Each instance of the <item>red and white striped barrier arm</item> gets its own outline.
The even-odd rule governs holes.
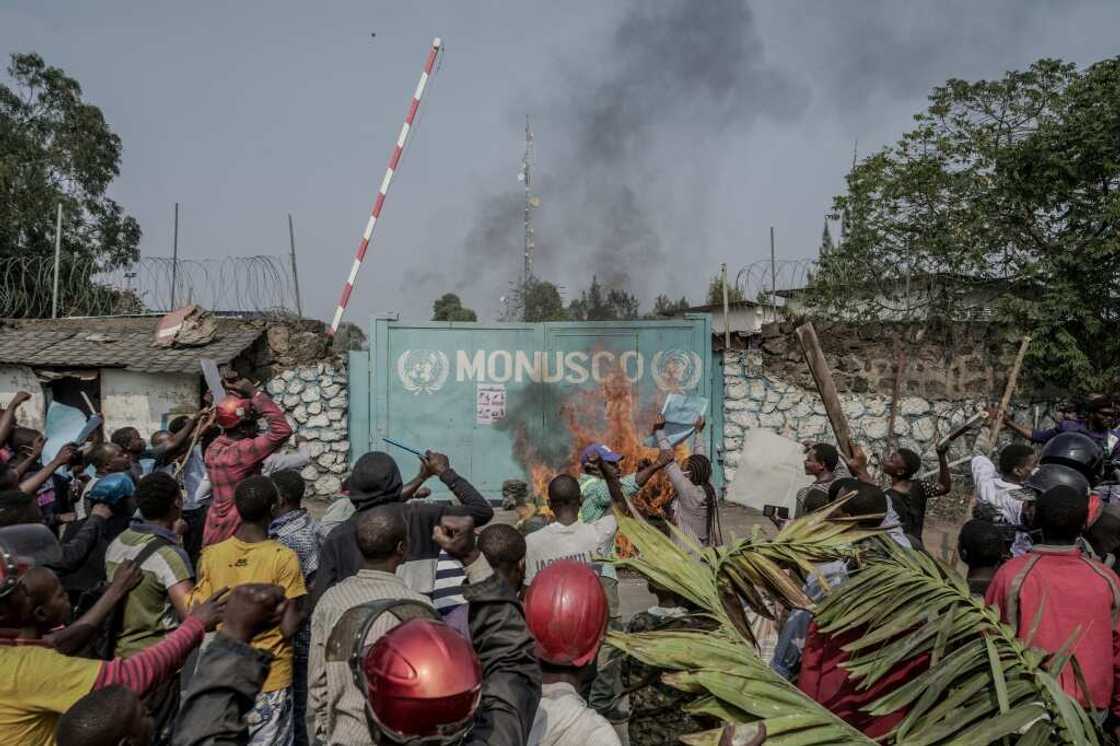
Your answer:
[[[336,332],[350,300],[360,267],[368,249],[375,226],[380,216],[386,196],[398,166],[424,92],[433,70],[433,66],[442,47],[441,39],[437,37],[433,42],[425,63],[423,71],[409,106],[408,111],[389,161],[388,166],[357,250],[355,259],[344,287],[330,329],[331,336]]]

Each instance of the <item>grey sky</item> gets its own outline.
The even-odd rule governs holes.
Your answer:
[[[453,288],[485,318],[493,318],[506,284],[520,272],[519,172],[524,113],[532,113],[536,135],[538,274],[578,293],[592,274],[627,284],[647,305],[661,292],[701,302],[707,280],[725,260],[732,271],[768,256],[768,225],[775,225],[779,258],[812,257],[832,195],[841,189],[857,137],[863,154],[899,137],[932,87],[950,77],[993,77],[1047,55],[1086,64],[1115,53],[1120,7],[1114,0],[1076,2],[847,0],[842,2],[703,0],[360,2],[219,2],[9,0],[0,6],[0,51],[36,51],[81,81],[87,100],[100,106],[125,145],[122,172],[112,192],[144,228],[143,254],[170,255],[172,203],[181,202],[180,250],[186,258],[279,253],[287,251],[286,212],[294,213],[306,313],[329,319],[431,39],[441,35],[448,49],[428,93],[346,318],[363,324],[373,312],[396,310],[407,318],[428,318],[433,297]]]

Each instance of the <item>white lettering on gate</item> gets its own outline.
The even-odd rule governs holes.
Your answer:
[[[566,379],[568,383],[578,384],[585,383],[589,378],[586,366],[588,359],[588,354],[581,352],[571,352],[564,357],[566,369],[570,372]]]
[[[613,353],[605,351],[601,351],[592,354],[592,378],[597,382],[602,382],[603,376],[601,370],[600,361],[605,358],[609,360],[607,366],[608,370],[613,364],[615,357]]]
[[[489,354],[487,362],[487,374],[490,382],[499,383],[506,383],[514,376],[514,370],[513,357],[510,352],[502,350],[495,350]],[[497,371],[499,360],[504,361],[503,371],[500,376]]]
[[[532,382],[537,383],[541,381],[541,365],[542,353],[539,351],[534,351],[531,363],[528,356],[524,351],[518,350],[515,356],[515,372],[514,377],[516,381],[520,383],[527,379]]]
[[[641,380],[644,372],[644,358],[636,351],[631,350],[623,353],[619,356],[619,365],[630,383],[636,383]],[[628,361],[633,359],[635,371],[632,376],[628,369]]]
[[[484,382],[485,350],[480,350],[475,351],[473,358],[468,358],[466,351],[460,349],[457,353],[456,365],[457,371],[456,382],[473,381]]]
[[[560,351],[555,351],[555,366],[550,373],[548,363],[548,355],[545,353],[541,353],[543,361],[542,370],[544,383],[558,383],[564,379],[564,374],[565,358],[564,353]]]

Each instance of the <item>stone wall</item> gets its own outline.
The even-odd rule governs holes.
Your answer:
[[[798,441],[836,442],[822,402],[815,390],[782,379],[766,368],[766,353],[757,351],[727,353],[724,362],[724,464],[726,481],[730,483],[740,462],[743,434],[751,428],[766,428]],[[937,441],[965,421],[991,399],[987,396],[951,399],[904,395],[900,399],[895,426],[899,446],[910,448],[922,455],[927,467],[935,466],[934,452]],[[849,391],[840,395],[854,440],[866,448],[873,461],[885,449],[889,424],[890,395],[876,392],[854,393]],[[1037,405],[1017,401],[1011,408],[1017,421],[1034,425]],[[969,455],[975,435],[969,434],[956,441],[950,456],[951,460]],[[1038,404],[1038,425],[1045,428],[1053,423],[1054,407],[1047,404]]]
[[[267,391],[283,408],[295,432],[293,442],[307,448],[312,462],[301,472],[308,486],[307,496],[329,498],[338,494],[342,480],[349,469],[348,410],[347,369],[341,359],[330,359],[324,362],[297,366],[278,371],[267,383]]]

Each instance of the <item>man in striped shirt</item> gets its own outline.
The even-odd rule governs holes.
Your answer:
[[[410,600],[432,606],[429,596],[410,590],[395,573],[408,555],[408,527],[400,504],[389,504],[367,510],[356,517],[355,538],[364,563],[358,572],[327,589],[316,605],[312,618],[309,687],[309,706],[314,714],[316,738],[327,746],[368,746],[374,743],[366,719],[366,695],[355,686],[348,660],[349,646],[342,656],[331,657],[326,647],[335,626],[348,609],[373,601],[391,599]],[[365,642],[368,647],[395,626],[398,621],[389,614],[383,614],[373,625]]]

